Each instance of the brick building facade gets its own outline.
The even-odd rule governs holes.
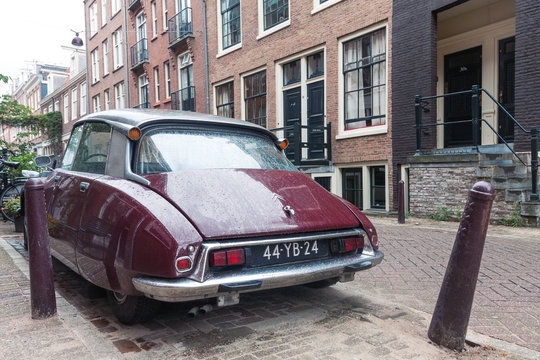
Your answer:
[[[393,206],[391,177],[393,169],[391,151],[392,121],[391,117],[392,49],[392,5],[390,1],[273,1],[252,0],[224,2],[207,1],[208,51],[210,75],[212,112],[254,122],[271,129],[287,127],[298,123],[302,125],[302,141],[317,142],[317,131],[331,122],[332,135],[325,134],[324,141],[331,143],[331,151],[322,153],[308,147],[301,149],[302,169],[310,174],[324,186],[364,209],[389,210]],[[325,166],[310,166],[309,161],[320,159],[330,160]],[[277,132],[293,140],[292,132],[286,130]]]

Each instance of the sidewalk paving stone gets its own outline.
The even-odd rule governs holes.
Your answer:
[[[521,358],[493,348],[468,346],[466,351],[459,354],[431,344],[426,336],[429,315],[411,309],[425,310],[433,306],[429,302],[446,265],[445,254],[434,251],[426,261],[420,249],[404,247],[403,254],[397,251],[399,244],[389,242],[395,229],[379,227],[386,253],[392,255],[380,266],[358,275],[356,281],[318,290],[296,287],[242,295],[240,305],[215,310],[205,315],[191,319],[186,312],[193,306],[204,303],[167,304],[153,321],[129,327],[119,323],[112,314],[105,298],[89,298],[85,296],[86,282],[61,264],[55,263],[55,283],[58,305],[58,315],[48,320],[30,320],[28,268],[20,238],[0,226],[0,265],[0,310],[0,324],[0,333],[8,335],[0,338],[0,359],[27,358],[84,358],[105,359],[114,358],[137,359],[377,359],[499,359]],[[513,323],[515,327],[532,325],[537,318],[534,312],[529,312],[527,322]],[[418,229],[410,226],[405,229],[405,237],[417,237]],[[424,271],[418,271],[415,276],[408,276],[412,266],[426,269],[425,264],[431,265]],[[500,328],[497,319],[485,318],[493,322],[483,326]],[[448,234],[444,231],[436,231],[441,241],[447,241]],[[400,305],[400,294],[404,294],[406,307]],[[534,286],[525,276],[519,280]]]

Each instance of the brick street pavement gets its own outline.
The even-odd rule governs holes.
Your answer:
[[[540,229],[526,228],[517,229],[490,225],[485,245],[469,328],[479,333],[540,352]],[[458,223],[431,222],[424,220],[408,220],[406,225],[398,225],[396,219],[382,218],[371,218],[377,229],[386,258],[384,262],[370,271],[373,276],[363,277],[361,282],[345,284],[345,288],[357,288],[364,287],[368,292],[382,296],[391,301],[408,306],[431,314],[435,306],[444,274],[457,231]]]
[[[135,326],[125,326],[117,322],[110,311],[105,298],[89,298],[85,296],[85,281],[60,264],[55,264],[55,283],[59,305],[59,316],[43,321],[30,321],[28,281],[6,254],[6,250],[21,268],[27,267],[19,253],[25,255],[19,235],[4,235],[0,240],[0,269],[4,275],[0,280],[3,287],[0,293],[0,334],[0,359],[27,358],[65,358],[74,356],[101,359],[121,358],[134,359],[185,359],[382,359],[500,359],[516,358],[505,352],[487,347],[468,347],[465,353],[457,354],[431,344],[427,339],[428,316],[399,305],[399,291],[403,290],[406,302],[415,297],[409,294],[412,287],[402,280],[407,277],[403,258],[396,254],[389,257],[388,265],[376,273],[376,268],[360,274],[354,282],[319,290],[298,287],[243,295],[240,305],[215,310],[203,316],[189,319],[187,312],[191,307],[203,303],[168,304],[153,321]],[[398,248],[398,244],[390,245],[392,226],[379,226],[387,255]],[[380,275],[384,272],[388,273],[388,281],[394,288],[389,291],[376,287],[378,281],[369,280],[372,275]],[[371,296],[369,292],[395,296],[397,306],[390,304],[378,297]],[[411,237],[418,233],[418,229],[411,227]],[[403,277],[391,271],[402,272]],[[412,249],[418,254],[424,251]]]

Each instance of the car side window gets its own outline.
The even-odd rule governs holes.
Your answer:
[[[82,135],[73,163],[71,170],[99,174],[104,174],[105,172],[109,150],[111,135],[111,128],[109,125],[102,123],[87,123],[84,128]]]
[[[79,126],[73,130],[72,135],[68,144],[61,163],[60,168],[69,170],[73,164],[73,160],[82,136],[83,126]]]

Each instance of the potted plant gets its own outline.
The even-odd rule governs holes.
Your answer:
[[[15,229],[16,232],[24,232],[24,218],[20,215],[19,211],[21,206],[20,203],[20,197],[16,197],[4,203],[3,210],[5,213],[14,219]]]

